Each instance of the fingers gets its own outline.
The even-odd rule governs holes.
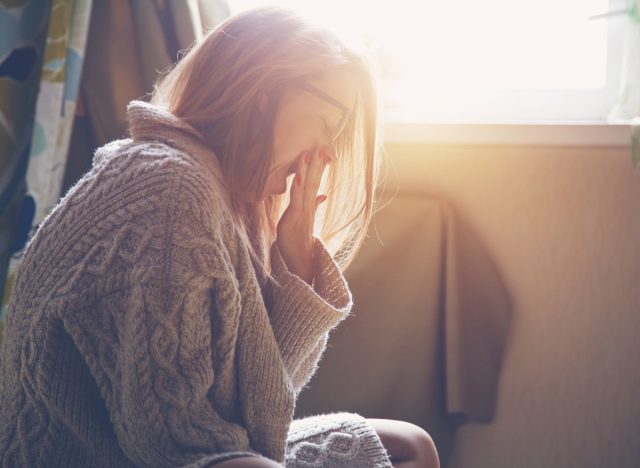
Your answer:
[[[305,190],[303,203],[306,208],[311,209],[315,208],[315,203],[316,197],[324,170],[326,165],[326,159],[321,155],[321,151],[318,147],[310,156],[306,176],[306,180],[304,184]]]
[[[298,159],[296,173],[294,180],[291,187],[291,204],[304,209],[313,214],[319,204],[317,194],[325,168],[329,164],[334,164],[337,160],[334,149],[329,146],[324,146],[314,150],[313,152],[306,152]]]
[[[314,210],[314,216],[317,209],[327,198],[327,195],[325,195],[323,194],[316,197],[315,205]]]
[[[290,199],[291,205],[298,207],[303,205],[304,189],[304,182],[306,178],[307,169],[307,165],[305,162],[305,154],[302,154],[298,159],[296,167],[295,177],[291,185]]]

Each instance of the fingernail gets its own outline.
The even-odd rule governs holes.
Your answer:
[[[309,160],[310,156],[309,153],[305,153],[304,156],[304,162],[307,164],[309,164]]]
[[[302,184],[301,175],[299,172],[297,175],[296,173],[296,181],[299,186]]]

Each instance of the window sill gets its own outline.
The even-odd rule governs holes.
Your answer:
[[[456,144],[493,145],[588,146],[619,146],[630,147],[632,126],[627,123],[608,123],[604,121],[584,121],[506,122],[412,122],[390,121],[384,125],[384,143]]]

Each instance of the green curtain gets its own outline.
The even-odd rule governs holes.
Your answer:
[[[623,65],[619,91],[615,102],[608,116],[609,122],[618,122],[631,123],[632,129],[631,143],[633,160],[636,166],[640,168],[640,0],[628,0],[625,23],[625,41],[623,53]]]

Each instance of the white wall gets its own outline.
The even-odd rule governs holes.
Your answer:
[[[402,190],[422,192],[447,199],[474,228],[494,257],[514,301],[513,320],[503,365],[495,421],[488,425],[464,425],[458,432],[449,468],[640,467],[640,168],[634,168],[629,147],[553,147],[412,145],[390,144],[385,147],[392,165],[388,174],[388,189],[392,191],[396,176]]]

